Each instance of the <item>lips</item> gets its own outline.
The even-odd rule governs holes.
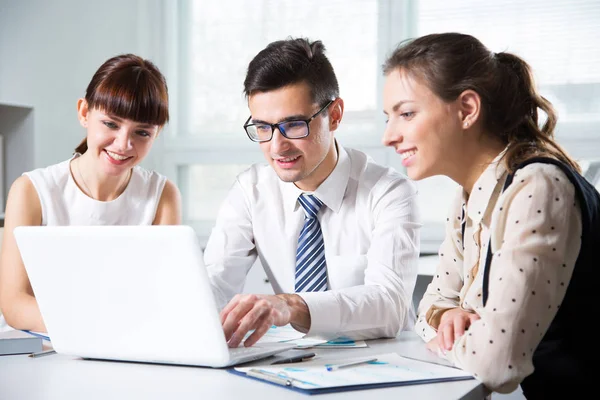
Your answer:
[[[413,156],[417,153],[417,149],[413,148],[413,149],[399,151],[400,154],[403,160],[405,160]]]
[[[123,155],[104,149],[104,152],[109,162],[116,165],[120,165],[125,164],[128,160],[132,158],[132,156],[127,156]]]
[[[419,151],[415,148],[412,148],[408,149],[397,149],[396,152],[401,156],[402,160],[402,165],[405,167],[409,167],[413,162],[416,158],[415,156],[418,152]]]
[[[300,156],[293,156],[295,157],[291,157],[276,159],[276,161],[281,162],[291,162],[296,160]]]
[[[297,156],[278,158],[273,158],[273,159],[277,165],[283,168],[290,168],[294,166],[297,163],[301,156]]]

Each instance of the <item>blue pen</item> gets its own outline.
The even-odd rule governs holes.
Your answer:
[[[36,332],[34,332],[27,330],[22,330],[22,332],[24,332],[33,336],[35,336],[43,339],[47,341],[51,341],[50,340],[49,336],[44,335]]]

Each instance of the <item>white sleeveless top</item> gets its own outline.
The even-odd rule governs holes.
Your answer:
[[[149,225],[153,223],[160,198],[166,181],[166,177],[157,173],[137,166],[133,168],[131,179],[122,194],[117,198],[111,201],[105,202],[94,200],[83,193],[75,183],[70,171],[70,161],[80,155],[76,153],[72,158],[58,164],[24,173],[32,182],[36,190],[41,203],[42,215],[42,225],[64,226],[69,225]],[[11,330],[0,311],[0,332]]]
[[[128,185],[118,198],[105,202],[92,199],[82,192],[76,184],[70,170],[70,161],[80,155],[76,153],[72,158],[58,164],[24,173],[32,182],[40,199],[42,212],[42,225],[149,225],[153,223],[160,198],[166,181],[166,177],[138,166],[134,167]]]

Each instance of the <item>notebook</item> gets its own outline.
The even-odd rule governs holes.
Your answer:
[[[0,332],[0,355],[7,355],[20,354],[33,353],[42,351],[43,347],[42,339],[33,335],[17,330],[11,330],[13,331]]]
[[[20,226],[13,232],[55,352],[84,358],[215,367],[226,367],[266,357],[294,347],[286,343],[266,343],[246,348],[230,349],[227,345],[197,236],[190,226],[35,226]]]

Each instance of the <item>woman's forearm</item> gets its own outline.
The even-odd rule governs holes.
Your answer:
[[[2,312],[8,325],[16,329],[25,330],[29,330],[39,332],[45,332],[47,331],[35,297],[27,293],[19,293],[4,299],[2,306]]]

